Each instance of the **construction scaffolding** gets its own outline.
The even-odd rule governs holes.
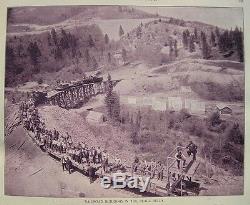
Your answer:
[[[167,157],[167,171],[166,169],[168,183],[167,184],[167,188],[170,196],[171,195],[179,195],[181,196],[186,195],[190,195],[187,193],[191,192],[199,194],[198,193],[198,192],[200,184],[192,181],[192,177],[193,177],[199,165],[199,161],[194,160],[189,158],[186,158],[186,165],[188,166],[184,166],[183,162],[181,160],[178,168],[177,163],[177,159],[175,158],[175,154],[180,150],[183,154],[186,149],[186,147],[180,146],[176,146],[170,153]]]

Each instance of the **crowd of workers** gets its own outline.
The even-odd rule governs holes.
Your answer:
[[[93,182],[95,175],[96,170],[101,169],[103,173],[114,172],[120,170],[126,171],[126,162],[121,160],[118,156],[112,157],[108,154],[106,150],[101,149],[101,147],[89,147],[85,142],[81,142],[76,144],[73,141],[71,136],[67,133],[63,135],[59,133],[56,129],[50,130],[46,129],[44,121],[39,117],[38,109],[35,105],[33,100],[32,99],[21,103],[20,108],[20,113],[21,119],[25,128],[30,131],[34,133],[34,137],[37,142],[43,151],[47,151],[52,153],[56,153],[61,156],[62,169],[68,171],[70,175],[73,170],[73,163],[79,165],[84,164],[89,168],[87,168],[89,177],[91,182]],[[150,176],[151,179],[155,178],[159,180],[163,180],[165,167],[162,162],[153,160],[150,162],[145,161],[141,161],[136,157],[131,167],[132,174],[135,173],[137,174]],[[186,158],[180,149],[178,149],[176,155],[175,153],[175,158],[177,162],[177,168],[180,169],[180,163],[183,162],[182,165],[185,166]],[[189,156],[193,155],[193,160],[196,160],[197,147],[191,140],[187,147],[187,153]]]

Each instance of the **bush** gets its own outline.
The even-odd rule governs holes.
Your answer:
[[[221,123],[220,115],[218,111],[214,112],[213,112],[210,116],[208,120],[210,124],[210,125],[215,126]]]
[[[39,78],[37,82],[39,85],[43,83],[43,79],[41,78],[40,79]]]
[[[227,136],[228,140],[235,143],[236,144],[244,144],[244,137],[241,129],[240,128],[238,123],[234,123],[230,129],[229,130],[227,134]]]

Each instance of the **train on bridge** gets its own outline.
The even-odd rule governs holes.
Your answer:
[[[114,86],[118,85],[116,84],[122,80],[117,80],[105,81],[104,82],[103,77],[91,76],[88,77],[81,80],[68,82],[60,82],[58,83],[56,88],[47,92],[35,91],[32,94],[34,101],[36,106],[40,104],[58,105],[59,106],[66,109],[70,109],[80,107],[83,103],[87,102],[90,98],[99,94],[104,94],[110,86],[114,87]]]

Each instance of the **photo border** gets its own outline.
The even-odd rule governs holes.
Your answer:
[[[50,204],[56,205],[59,204],[68,204],[72,205],[77,204],[155,204],[163,205],[168,204],[180,204],[191,205],[201,203],[204,205],[211,204],[216,205],[225,204],[229,205],[238,204],[244,205],[250,203],[250,171],[249,167],[250,157],[250,149],[249,131],[250,119],[249,115],[250,107],[250,95],[249,88],[247,88],[247,81],[249,83],[250,69],[246,69],[250,66],[250,55],[250,44],[249,35],[245,34],[250,32],[250,22],[248,22],[250,15],[250,1],[246,0],[243,3],[242,0],[180,0],[112,0],[63,0],[45,0],[41,1],[33,0],[2,0],[0,7],[0,46],[1,50],[0,57],[0,92],[1,90],[0,103],[1,110],[0,113],[0,164],[0,204],[9,205],[18,204],[22,205],[37,204],[35,205]],[[214,7],[243,7],[244,11],[244,30],[245,80],[245,127],[244,172],[244,195],[238,196],[208,196],[186,197],[158,197],[124,198],[58,198],[11,196],[4,195],[4,93],[5,63],[6,26],[7,7],[26,6],[55,6],[57,5],[120,5],[143,6],[176,6],[181,7],[185,6]]]

